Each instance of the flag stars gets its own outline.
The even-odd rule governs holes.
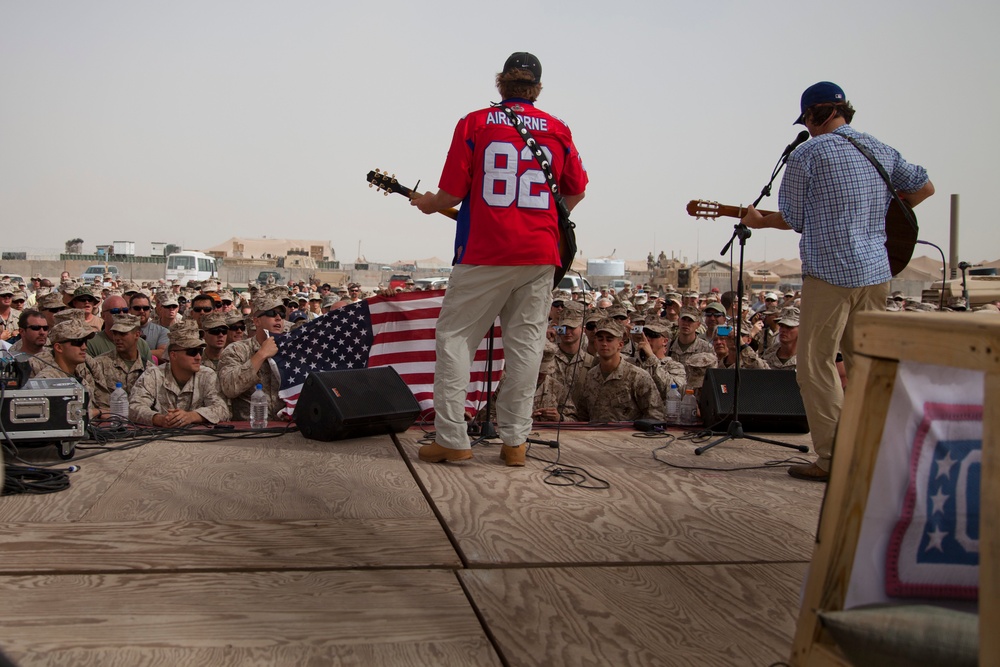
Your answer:
[[[939,489],[937,493],[930,497],[932,504],[931,516],[939,512],[943,514],[945,505],[950,496],[944,493],[942,489]]]
[[[947,452],[944,458],[935,460],[938,468],[936,478],[944,476],[946,479],[950,479],[950,473],[951,469],[957,462],[956,460],[951,458],[951,452]]]
[[[927,545],[925,551],[937,550],[942,552],[944,551],[943,542],[948,533],[940,530],[940,529],[936,527],[932,532],[926,533],[929,540]]]

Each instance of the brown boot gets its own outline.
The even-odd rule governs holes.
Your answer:
[[[433,441],[431,444],[421,446],[418,452],[418,456],[420,460],[433,463],[442,462],[452,462],[468,460],[473,457],[471,449],[452,449],[444,447]]]
[[[500,452],[500,458],[505,461],[508,467],[519,466],[524,466],[527,448],[526,443],[516,447],[506,445],[502,445]]]
[[[826,482],[829,478],[829,472],[824,470],[815,463],[795,465],[788,467],[788,474],[794,478],[812,481]]]

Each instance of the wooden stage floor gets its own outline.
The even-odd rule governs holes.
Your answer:
[[[632,430],[561,430],[559,450],[534,444],[529,455],[559,461],[558,468],[535,458],[524,468],[506,468],[498,457],[499,445],[477,445],[471,462],[425,465],[415,455],[424,432],[415,428],[401,434],[322,444],[292,432],[276,438],[159,441],[90,458],[82,447],[70,489],[49,495],[0,497],[0,649],[21,666],[325,665],[766,665],[787,660],[825,485],[791,479],[782,466],[733,471],[802,455],[792,450],[745,440],[727,442],[697,457],[690,442],[635,437]],[[35,460],[56,455],[49,447],[22,452]],[[662,460],[711,470],[684,470],[656,460]],[[794,443],[808,443],[808,436],[775,436]]]

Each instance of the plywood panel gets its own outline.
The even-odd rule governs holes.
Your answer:
[[[414,656],[434,656],[427,664],[499,664],[453,572],[383,570],[363,572],[52,576],[0,577],[5,603],[0,612],[0,627],[6,628],[5,651],[23,667],[35,664],[98,664],[105,665],[172,664],[242,665],[247,664],[319,664],[335,655],[353,656],[354,664],[411,664]],[[369,657],[377,658],[377,662],[363,663]]]
[[[773,564],[765,565],[667,566],[470,570],[460,573],[465,585],[490,627],[505,658],[512,664],[528,666],[591,665],[766,665],[785,659],[794,627],[798,593],[805,566],[798,564]]]
[[[234,521],[136,522],[53,524],[0,524],[0,572],[18,573],[39,572],[110,572],[160,570],[216,570],[338,569],[380,567],[458,567],[461,563],[436,518],[428,518]]]
[[[609,491],[545,485],[544,464],[530,460],[525,469],[507,468],[498,458],[499,447],[476,447],[473,461],[461,464],[428,464],[417,461],[414,465],[470,564],[608,563],[641,562],[711,562],[737,560],[807,560],[811,554],[813,533],[796,527],[757,503],[730,490],[727,477],[707,478],[669,469],[652,460],[650,444],[630,438],[630,432],[574,432],[562,446],[562,462],[585,467],[594,475],[611,481]],[[416,432],[407,432],[402,439],[411,457],[416,460]],[[541,455],[554,456],[553,451],[542,448]]]

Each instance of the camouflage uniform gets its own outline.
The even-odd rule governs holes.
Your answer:
[[[87,341],[87,355],[90,357],[96,357],[116,350],[114,343],[105,331],[101,330],[97,335]],[[140,357],[144,363],[149,363],[152,357],[150,348],[146,341],[139,337],[137,344]]]
[[[279,382],[272,370],[271,362],[265,361],[261,366],[259,371],[254,373],[251,363],[251,358],[262,347],[255,337],[232,344],[226,347],[219,361],[217,372],[219,377],[219,385],[224,395],[231,400],[233,421],[248,421],[250,416],[249,402],[257,383],[261,384],[268,398],[269,408],[269,419],[277,419],[277,412],[285,407],[283,402],[278,396]]]
[[[667,392],[672,383],[676,383],[679,388],[683,388],[687,381],[687,373],[684,365],[668,356],[662,359],[652,355],[647,358],[629,358],[629,362],[646,371],[652,378],[661,397],[665,400]]]
[[[223,396],[219,389],[218,377],[214,371],[203,367],[183,387],[179,386],[170,369],[170,363],[152,367],[142,375],[130,393],[130,419],[137,424],[152,425],[152,420],[155,414],[165,414],[172,409],[177,409],[197,412],[209,422],[213,424],[230,419],[230,409],[228,400]]]
[[[707,352],[715,354],[711,343],[699,337],[686,347],[684,347],[674,338],[668,347],[667,351],[667,355],[673,359],[687,366],[687,360],[695,354]]]
[[[573,355],[568,355],[560,349],[554,354],[555,369],[551,376],[552,398],[555,406],[535,406],[535,410],[539,407],[562,407],[561,413],[565,421],[577,421],[577,406],[573,398],[582,387],[588,370],[595,365],[597,359],[585,351],[583,335],[581,336],[580,349]]]
[[[778,358],[778,353],[781,346],[772,346],[762,357],[763,361],[772,369],[796,369],[796,355],[792,355],[789,359],[783,361]]]
[[[89,385],[93,391],[91,405],[105,411],[110,410],[110,395],[115,390],[117,382],[121,382],[126,392],[130,393],[140,377],[147,368],[147,364],[139,356],[131,365],[122,358],[115,349],[109,352],[87,360],[82,365],[81,373],[85,386]]]
[[[607,422],[632,421],[642,418],[665,420],[663,401],[655,384],[649,374],[622,359],[617,368],[605,377],[602,372],[600,366],[596,365],[588,371],[582,389],[575,397],[577,408],[578,420],[602,423]]]

